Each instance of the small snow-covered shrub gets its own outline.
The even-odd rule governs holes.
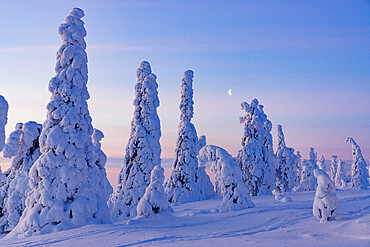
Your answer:
[[[9,107],[7,102],[4,97],[0,95],[0,152],[2,151],[5,143],[5,128],[4,128],[7,123],[7,117],[8,109]]]
[[[140,200],[137,207],[137,216],[139,217],[148,218],[152,216],[161,212],[169,210],[168,200],[166,194],[164,193],[164,189],[163,185],[165,177],[164,176],[164,171],[163,167],[155,166],[151,173],[151,180],[149,185],[146,189],[144,195]]]
[[[254,207],[254,204],[251,200],[249,195],[248,190],[242,178],[242,174],[239,167],[236,163],[234,158],[225,150],[219,147],[211,145],[207,145],[200,150],[199,155],[199,160],[201,164],[205,164],[208,162],[212,162],[211,171],[216,174],[215,188],[223,197],[221,204],[219,208],[219,212],[234,211],[240,210],[248,208]]]
[[[237,158],[237,163],[241,168],[244,181],[249,188],[250,195],[257,196],[255,195],[271,194],[271,192],[275,186],[275,176],[274,172],[275,162],[275,156],[273,152],[273,147],[271,131],[272,129],[272,123],[268,120],[266,115],[263,110],[263,105],[259,104],[258,100],[254,99],[250,104],[244,102],[240,105],[245,112],[244,116],[240,117],[240,122],[243,126],[242,148],[239,150]]]
[[[313,214],[320,222],[324,222],[334,220],[338,213],[338,200],[335,194],[335,187],[334,183],[324,171],[319,169],[314,169],[314,175],[317,179],[318,184],[315,195],[313,206]]]
[[[182,203],[207,199],[208,198],[214,195],[211,182],[203,167],[199,167],[197,156],[200,148],[205,145],[205,137],[201,137],[199,142],[195,127],[191,122],[193,115],[193,91],[192,87],[194,74],[190,69],[184,72],[181,84],[180,121],[178,129],[178,136],[175,153],[175,159],[171,173],[166,182],[165,191],[168,197],[170,203]]]
[[[366,168],[366,163],[362,155],[360,147],[354,140],[354,139],[349,137],[346,139],[346,143],[350,143],[352,146],[352,154],[353,160],[351,168],[352,176],[352,181],[350,185],[353,188],[359,188],[363,189],[367,188],[369,182],[368,179],[368,174]]]
[[[40,155],[39,141],[42,125],[32,121],[30,121],[24,124],[20,123],[16,125],[15,131],[11,132],[3,150],[3,154],[5,158],[12,158],[11,162],[11,166],[3,175],[3,180],[1,188],[0,207],[0,233],[8,233],[16,226],[23,212],[28,191],[30,190],[29,183],[29,171],[31,167]]]

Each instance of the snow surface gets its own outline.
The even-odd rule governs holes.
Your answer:
[[[312,207],[315,191],[291,193],[293,201],[288,203],[275,202],[273,195],[252,197],[256,207],[233,212],[219,213],[217,209],[221,202],[221,197],[173,206],[173,217],[127,220],[119,224],[90,225],[61,232],[29,237],[21,239],[14,238],[0,241],[1,246],[15,247],[28,246],[57,246],[61,247],[80,246],[108,247],[113,246],[245,246],[295,246],[304,247],[309,246],[368,247],[370,242],[370,190],[349,189],[345,188],[336,191],[339,202],[339,213],[334,222],[320,223],[312,214]]]
[[[2,151],[5,143],[5,126],[7,123],[7,117],[8,109],[9,107],[7,102],[4,97],[0,95],[0,152]]]

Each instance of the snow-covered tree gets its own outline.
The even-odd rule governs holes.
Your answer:
[[[337,172],[335,178],[335,186],[342,187],[346,187],[346,185],[344,167],[345,162],[343,162],[340,158],[338,161]]]
[[[319,169],[314,169],[314,175],[317,179],[318,184],[315,195],[313,206],[313,215],[321,222],[325,222],[329,221],[334,220],[338,213],[338,200],[335,194],[335,187],[334,183],[324,171]]]
[[[277,160],[276,161],[276,166],[275,170],[276,178],[276,185],[278,189],[282,192],[288,192],[292,190],[295,185],[295,174],[297,159],[296,155],[294,153],[294,149],[286,147],[285,140],[281,124],[277,126],[278,140],[278,147],[276,153]]]
[[[155,166],[160,166],[161,162],[160,156],[161,152],[160,139],[161,135],[160,122],[157,112],[159,105],[157,77],[152,72],[149,62],[143,61],[140,65],[136,73],[138,80],[135,86],[135,98],[133,103],[135,108],[131,125],[131,131],[124,158],[124,163],[118,178],[118,186],[116,191],[112,194],[108,203],[111,210],[111,217],[112,221],[119,221],[128,217],[135,217],[137,213],[137,206],[145,191],[150,182],[150,176],[151,172]]]
[[[178,129],[178,136],[175,153],[175,158],[170,176],[166,181],[165,190],[170,203],[182,203],[206,199],[213,195],[208,175],[204,172],[204,167],[198,167],[198,159],[197,157],[200,147],[205,144],[205,137],[199,145],[196,129],[191,122],[193,115],[193,91],[192,87],[194,74],[190,69],[184,72],[181,84],[180,120],[180,123]],[[212,192],[211,196],[208,192]]]
[[[335,178],[337,171],[338,157],[336,155],[332,155],[334,156],[331,156],[331,170],[330,168],[331,173],[331,177],[332,181],[335,181]]]
[[[253,99],[250,105],[246,102],[241,103],[242,110],[244,110],[246,114],[239,119],[244,128],[242,142],[242,149],[238,151],[237,163],[242,170],[243,178],[244,181],[249,188],[250,195],[270,194],[275,185],[275,176],[274,172],[275,156],[273,152],[272,136],[271,133],[272,125],[263,110],[263,105],[260,105],[257,99]]]
[[[297,191],[311,191],[315,190],[317,183],[315,176],[314,178],[313,170],[318,168],[316,167],[314,167],[312,161],[308,160],[303,160],[302,163],[302,167],[300,184],[294,189]]]
[[[0,152],[3,150],[5,142],[5,126],[7,123],[7,117],[8,109],[9,107],[7,102],[4,97],[0,95]]]
[[[317,153],[313,150],[315,149],[311,147],[309,153],[309,160],[308,160],[311,164],[312,168],[312,172],[316,169],[318,169],[317,162],[318,164],[317,159]]]
[[[23,124],[19,122],[16,126],[14,131],[10,133],[3,151],[4,158],[12,158],[11,163],[11,167],[3,174],[3,178],[0,195],[0,233],[8,233],[16,226],[22,214],[25,207],[25,202],[27,194],[30,189],[29,184],[29,171],[31,167],[40,155],[39,141],[42,125],[32,121]]]
[[[295,189],[298,185],[299,186],[301,178],[302,166],[302,162],[301,155],[299,151],[297,151],[296,156],[297,157],[296,164],[295,172],[296,176],[295,183]]]
[[[247,187],[242,179],[242,175],[241,171],[234,158],[225,150],[219,147],[211,145],[207,145],[200,150],[199,155],[199,160],[201,164],[205,164],[208,162],[212,162],[211,171],[216,174],[215,181],[215,189],[219,194],[223,196],[221,204],[219,208],[219,212],[234,211],[241,210],[247,208],[254,207],[254,204],[251,200],[248,191]]]
[[[155,166],[151,173],[151,181],[149,185],[146,189],[144,195],[140,200],[137,207],[137,216],[139,217],[148,218],[156,214],[169,210],[168,200],[166,194],[164,193],[164,189],[163,185],[165,177],[164,176],[164,169],[159,166]]]
[[[367,188],[369,182],[368,181],[368,174],[366,170],[366,163],[362,155],[360,147],[354,140],[354,139],[349,137],[346,139],[346,143],[350,143],[352,146],[352,156],[353,160],[351,168],[352,176],[352,181],[350,186],[353,188],[359,188],[363,189]]]
[[[203,135],[199,137],[198,140],[197,149],[199,154],[199,150],[205,146],[206,146],[206,137],[207,136]]]
[[[30,180],[29,184],[31,189],[26,200],[26,207],[18,224],[8,236],[42,234],[77,227],[91,223],[110,223],[107,202],[112,189],[107,179],[104,165],[100,161],[91,138],[93,131],[87,103],[89,96],[87,89],[87,63],[86,44],[84,40],[86,33],[82,19],[84,12],[80,9],[74,8],[66,18],[66,22],[59,27],[59,32],[64,42],[57,52],[56,75],[49,81],[49,90],[51,94],[51,100],[47,106],[47,118],[43,124],[42,130],[39,140],[40,144],[41,156],[36,160],[29,173]]]
[[[317,162],[317,164],[318,168],[326,172],[325,157],[324,158],[323,154]]]

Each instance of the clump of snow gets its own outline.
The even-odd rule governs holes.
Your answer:
[[[200,148],[205,144],[205,137],[201,137],[200,141],[198,141],[197,133],[195,127],[191,122],[193,115],[193,91],[192,87],[194,74],[190,69],[184,72],[181,84],[180,121],[178,129],[178,136],[175,153],[175,158],[172,170],[170,175],[166,182],[165,191],[168,197],[170,203],[182,203],[207,199],[208,198],[214,195],[211,182],[203,167],[198,167],[198,160],[197,156]]]
[[[5,126],[7,123],[7,117],[8,109],[9,107],[7,102],[4,97],[0,95],[0,152],[3,150],[5,142]]]
[[[243,179],[249,188],[250,195],[270,194],[275,185],[275,176],[274,172],[275,156],[273,152],[272,135],[271,136],[272,124],[268,119],[263,110],[263,105],[259,104],[258,99],[253,99],[250,105],[246,102],[241,103],[242,110],[245,110],[245,115],[240,118],[240,122],[243,126],[242,149],[238,151],[237,162],[241,169],[242,169]]]
[[[272,192],[272,193],[274,196],[275,201],[284,202],[284,203],[288,202],[292,202],[292,197],[284,194],[285,193],[278,191],[280,190],[274,189]]]
[[[354,139],[349,137],[346,139],[346,143],[350,143],[352,146],[352,156],[353,160],[351,168],[352,176],[352,181],[350,185],[351,187],[355,188],[359,188],[363,189],[367,188],[369,182],[368,179],[368,174],[366,170],[366,163],[362,155],[360,147],[354,140]]]
[[[30,121],[24,124],[18,123],[16,126],[14,131],[10,133],[3,151],[4,158],[12,158],[11,162],[11,166],[3,175],[3,179],[1,187],[0,206],[0,233],[8,233],[16,226],[24,210],[27,194],[30,189],[29,184],[29,176],[28,174],[31,167],[40,155],[39,141],[42,125],[32,121]]]
[[[137,207],[137,216],[139,217],[148,218],[152,216],[161,212],[168,211],[169,207],[167,197],[165,193],[164,194],[164,189],[163,185],[165,177],[164,176],[164,171],[163,167],[155,166],[151,173],[151,180],[149,186],[146,188],[144,196],[140,200]]]
[[[340,159],[339,158],[337,168],[337,172],[335,178],[335,186],[342,187],[346,187],[346,179],[344,170],[344,166],[345,162]]]
[[[323,154],[317,162],[317,164],[318,168],[326,172],[325,157],[324,158]]]
[[[111,196],[108,204],[111,209],[111,218],[114,222],[122,220],[128,217],[135,217],[137,213],[137,206],[140,200],[143,196],[147,187],[150,183],[150,176],[151,172],[155,166],[160,166],[161,162],[160,156],[161,152],[160,139],[161,135],[160,122],[157,112],[160,102],[158,96],[158,85],[156,81],[157,77],[152,72],[149,62],[143,61],[138,68],[136,73],[138,80],[135,86],[135,98],[133,104],[135,108],[131,125],[130,137],[127,143],[123,166],[118,177],[118,185],[117,189]]]
[[[330,167],[331,175],[331,180],[334,181],[336,176],[337,171],[338,157],[336,155],[332,155],[334,156],[331,156],[331,169]]]
[[[277,160],[276,161],[275,176],[276,174],[276,185],[278,189],[282,192],[289,192],[294,188],[295,184],[295,173],[297,162],[297,157],[294,153],[294,149],[286,147],[285,140],[281,124],[277,126],[278,140],[278,147],[276,153]]]
[[[220,193],[223,197],[221,204],[219,208],[219,212],[234,211],[241,210],[247,208],[254,207],[254,204],[251,200],[249,195],[248,190],[242,178],[242,174],[239,167],[236,163],[234,158],[225,150],[219,147],[211,145],[207,145],[200,150],[199,155],[199,160],[201,164],[205,164],[208,162],[212,162],[211,171],[216,174],[215,180],[215,190]]]
[[[335,194],[335,187],[334,183],[324,171],[319,169],[314,169],[314,175],[317,179],[318,184],[315,195],[313,206],[313,214],[320,222],[324,222],[334,220],[338,213],[338,200]]]
[[[74,8],[66,18],[64,23],[58,28],[63,42],[57,53],[56,74],[49,82],[49,90],[51,94],[51,100],[47,106],[47,118],[44,123],[39,140],[40,144],[41,155],[32,166],[29,173],[30,180],[29,184],[31,189],[26,200],[26,207],[18,224],[8,236],[41,234],[68,229],[91,223],[110,223],[107,202],[112,189],[107,179],[104,166],[90,137],[93,133],[92,120],[89,114],[87,101],[90,97],[86,86],[88,77],[87,73],[87,55],[85,51],[86,45],[84,38],[86,34],[84,23],[81,19],[85,14],[80,8]]]

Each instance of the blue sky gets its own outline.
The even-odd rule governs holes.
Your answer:
[[[199,134],[206,134],[209,144],[221,145],[234,156],[239,148],[242,129],[238,119],[242,114],[239,103],[257,98],[263,106],[274,127],[273,136],[277,124],[282,124],[287,144],[307,156],[309,147],[314,146],[319,155],[324,154],[328,160],[330,155],[337,154],[345,159],[351,158],[350,146],[343,141],[350,135],[361,145],[365,159],[370,157],[370,1],[362,1],[92,1],[43,1],[39,0],[19,1],[0,1],[0,92],[10,103],[9,123],[6,129],[8,135],[16,123],[33,120],[43,123],[50,94],[47,90],[48,81],[54,75],[55,53],[62,42],[56,30],[73,7],[81,7],[87,15],[83,18],[88,34],[89,80],[88,85],[91,96],[89,106],[94,126],[102,130],[106,136],[103,142],[103,149],[109,156],[123,156],[129,133],[132,114],[133,87],[136,81],[135,71],[142,60],[149,61],[158,80],[161,105],[158,111],[161,120],[163,157],[173,157],[179,118],[180,82],[184,70],[191,69],[195,71],[194,86],[195,115],[193,121]],[[227,94],[229,88],[233,93],[232,97]]]

